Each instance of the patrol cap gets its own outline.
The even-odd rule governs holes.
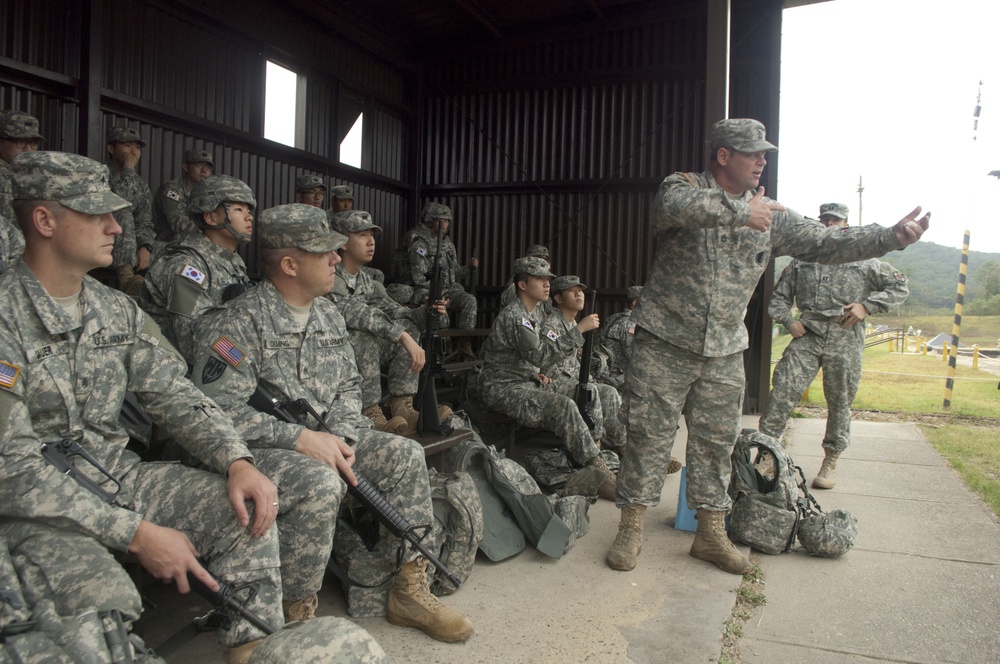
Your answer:
[[[183,163],[187,164],[194,163],[209,163],[214,169],[214,158],[210,152],[191,148],[184,151],[183,156]]]
[[[525,253],[526,256],[533,257],[541,257],[546,259],[550,256],[549,251],[544,245],[534,244],[529,246]]]
[[[332,197],[341,200],[353,200],[354,198],[352,187],[347,185],[338,185],[331,188],[330,192]]]
[[[329,229],[325,212],[319,208],[305,204],[293,203],[270,208],[262,212],[258,221],[257,235],[260,249],[298,248],[313,253],[327,253],[335,250],[347,243],[347,237]]]
[[[369,230],[373,230],[380,233],[382,229],[374,224],[371,216],[368,212],[359,210],[349,210],[335,213],[331,218],[331,223],[334,230],[341,233],[358,232]]]
[[[626,298],[630,301],[639,297],[642,290],[642,286],[635,285],[627,288],[626,293]]]
[[[585,289],[586,285],[580,281],[579,277],[574,275],[567,275],[557,277],[551,282],[550,291],[553,294],[566,290],[573,287],[578,286]]]
[[[133,128],[125,126],[117,126],[108,131],[107,143],[136,142],[142,147],[146,147],[146,142],[142,140],[141,136],[137,130]]]
[[[820,206],[819,211],[820,218],[825,215],[833,216],[842,220],[848,220],[849,209],[846,205],[838,203],[825,203]]]
[[[13,200],[32,200],[55,201],[79,213],[99,215],[131,207],[130,203],[112,192],[110,188],[108,167],[88,158],[76,154],[46,151],[35,151],[18,154],[11,165]]]
[[[777,147],[765,139],[766,130],[763,124],[755,119],[739,118],[720,120],[713,125],[711,131],[711,150],[714,154],[719,148],[731,148],[737,151],[748,153],[763,151],[777,151]]]
[[[515,260],[513,264],[513,275],[526,274],[534,276],[541,276],[553,277],[557,276],[550,272],[547,262],[540,258],[536,257],[522,257]]]
[[[443,219],[451,221],[453,217],[451,209],[446,205],[438,203],[427,203],[422,213],[422,220],[425,222],[435,219]]]
[[[295,181],[295,192],[300,192],[318,187],[322,188],[325,193],[327,191],[327,187],[324,182],[324,178],[318,175],[310,174],[304,174],[297,177]]]
[[[39,123],[38,119],[31,115],[21,111],[12,110],[0,113],[0,137],[12,139],[36,139],[44,141],[44,137],[39,132]]]

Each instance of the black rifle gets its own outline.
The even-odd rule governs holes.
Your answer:
[[[409,543],[440,571],[457,587],[462,583],[421,541],[432,530],[430,525],[414,526],[390,504],[377,488],[358,471],[353,470],[358,485],[353,486],[348,482],[348,492],[385,526],[392,534]],[[273,416],[290,423],[305,425],[304,418],[295,413],[308,413],[315,419],[321,428],[332,435],[336,435],[306,399],[298,399],[290,403],[282,402],[269,393],[262,383],[258,383],[256,390],[249,400],[249,405],[259,411]]]
[[[64,439],[56,443],[42,443],[41,452],[46,462],[59,472],[70,477],[79,484],[95,494],[108,504],[127,509],[118,499],[121,483],[75,440]],[[228,629],[235,615],[243,618],[269,636],[277,630],[246,606],[257,593],[257,585],[252,583],[237,585],[230,584],[209,572],[220,587],[218,591],[213,591],[192,574],[188,572],[188,580],[194,590],[213,605],[213,609],[205,616],[194,620],[199,632],[219,628]],[[81,472],[72,461],[76,457],[80,457],[115,484],[115,492],[110,492]],[[244,591],[248,593],[242,601],[236,594]],[[182,645],[189,639],[185,637],[176,647]],[[205,562],[198,560],[204,566]]]
[[[435,305],[443,297],[443,277],[440,263],[441,245],[441,232],[437,230],[437,248],[432,267],[428,275],[430,289],[428,297],[426,323],[422,344],[425,355],[425,364],[420,374],[417,392],[415,396],[415,404],[418,411],[417,432],[422,436],[431,433],[441,433],[442,428],[439,416],[437,395],[434,374],[441,373],[442,379],[448,382],[448,377],[443,367],[443,340],[437,334],[439,315]]]
[[[592,359],[596,330],[591,330],[585,334],[585,341],[580,362],[580,370],[578,382],[574,398],[580,414],[584,422],[591,431],[597,426],[593,413],[594,405],[596,401],[596,389],[590,382],[590,366]],[[591,290],[588,294],[590,298],[589,315],[593,313],[596,305],[596,290]]]

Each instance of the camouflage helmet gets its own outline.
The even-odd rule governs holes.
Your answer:
[[[388,664],[389,658],[372,636],[361,627],[344,618],[325,616],[315,618],[307,622],[294,622],[266,638],[251,654],[248,664],[325,664],[329,662],[337,662],[357,664]]]
[[[187,204],[187,211],[192,217],[200,218],[203,213],[213,211],[226,202],[239,202],[248,204],[253,209],[257,206],[253,193],[247,184],[236,178],[224,175],[214,175],[205,178],[196,184],[190,193]]]
[[[797,536],[800,543],[811,555],[829,558],[836,558],[841,556],[853,547],[857,534],[857,519],[849,511],[837,509],[824,514],[816,514],[806,517],[799,526]]]
[[[436,219],[444,219],[450,221],[454,220],[450,207],[439,203],[427,203],[424,208],[422,214],[422,221],[427,222]]]

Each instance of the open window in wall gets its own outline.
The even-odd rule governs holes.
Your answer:
[[[301,147],[304,143],[304,112],[305,78],[291,70],[269,60],[266,64],[264,133],[265,138],[293,147]]]
[[[367,168],[363,157],[365,150],[364,138],[365,104],[364,99],[345,92],[341,98],[341,103],[339,129],[339,153],[341,163],[358,168]]]

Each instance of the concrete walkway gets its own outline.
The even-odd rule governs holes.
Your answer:
[[[814,559],[801,552],[760,558],[766,581],[766,602],[743,628],[742,655],[745,662],[1000,662],[1000,633],[995,625],[1000,608],[1000,525],[911,425],[856,422],[853,447],[841,458],[837,488],[817,495],[825,509],[846,508],[858,515],[860,535],[856,548],[839,560]],[[644,545],[638,568],[630,573],[613,572],[604,565],[604,556],[617,530],[618,510],[605,500],[591,506],[591,529],[561,561],[548,558],[529,548],[514,558],[495,564],[481,556],[469,581],[447,602],[471,617],[478,631],[466,644],[441,644],[412,629],[393,628],[382,617],[357,621],[381,643],[394,662],[613,663],[718,662],[723,624],[730,615],[741,579],[687,556],[692,534],[672,529],[680,475],[668,477],[661,505],[647,512]],[[199,600],[179,600],[169,589],[153,591],[160,606],[147,614],[147,640],[153,645],[204,608]],[[796,419],[789,429],[792,456],[811,478],[820,464],[823,420]],[[201,636],[168,660],[188,664],[222,661],[212,636]],[[329,580],[321,595],[321,614],[345,615],[342,592]],[[679,431],[675,454],[683,458],[685,431]],[[744,426],[756,426],[755,418],[747,417]],[[532,448],[529,440],[518,451]]]

